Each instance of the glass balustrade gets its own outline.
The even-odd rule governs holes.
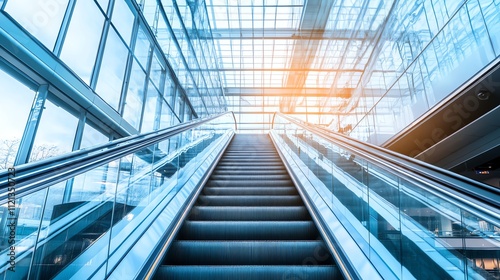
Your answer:
[[[34,279],[65,278],[68,273],[104,279],[109,271],[139,239],[145,230],[165,211],[175,212],[181,206],[171,202],[178,193],[186,192],[184,188],[189,180],[200,181],[197,170],[208,161],[214,160],[213,156],[231,137],[234,127],[234,119],[229,113],[208,122],[101,165],[77,176],[26,195],[22,194],[16,195],[15,174],[9,174],[12,178],[12,195],[0,208],[0,278],[5,279]],[[108,150],[141,138],[128,141],[122,141],[114,146],[112,142],[102,149],[88,148],[90,152],[83,155],[104,153]],[[88,273],[83,275],[81,269]]]
[[[273,134],[285,157],[292,159],[311,183],[328,208],[320,211],[331,211],[347,230],[369,260],[376,265],[377,260],[383,260],[384,265],[388,266],[397,279],[499,279],[500,243],[500,213],[498,208],[489,208],[480,203],[463,203],[469,198],[457,196],[455,192],[449,191],[439,183],[419,178],[401,166],[387,164],[372,155],[367,155],[347,145],[335,142],[311,131],[283,116],[276,115]]]

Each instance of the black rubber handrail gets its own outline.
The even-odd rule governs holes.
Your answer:
[[[347,136],[342,134],[331,131],[319,126],[301,121],[276,111],[273,117],[272,126],[274,130],[276,116],[279,116],[294,124],[352,152],[391,169],[394,172],[419,181],[441,193],[452,196],[471,207],[485,212],[495,217],[499,218],[500,200],[500,189],[474,180],[452,172],[415,159]]]
[[[199,120],[195,120],[179,124],[169,128],[137,135],[129,136],[111,141],[107,143],[35,162],[23,164],[10,169],[0,170],[0,205],[5,203],[14,196],[19,198],[73,177],[125,156],[141,150],[183,132],[197,127],[227,114],[233,114],[233,119],[235,120],[233,112],[225,112]]]

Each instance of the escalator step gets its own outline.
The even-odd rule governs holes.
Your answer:
[[[262,181],[281,180],[285,180],[290,178],[288,174],[278,175],[262,175],[257,172],[255,174],[251,175],[213,175],[209,178],[215,180],[237,180],[258,181]]]
[[[249,187],[245,188],[237,187],[207,187],[203,189],[202,193],[206,195],[266,195],[297,195],[297,190],[293,187],[277,187],[273,188],[265,187]]]
[[[239,168],[241,169],[234,168],[236,169],[226,170],[220,170],[216,169],[212,174],[213,175],[238,175],[236,176],[245,175],[252,175],[256,174],[263,175],[287,175],[287,171],[285,169],[271,170],[250,170],[243,168]]]
[[[283,165],[283,164],[280,158],[264,159],[227,159],[221,158],[219,162],[219,164],[225,165],[223,164],[228,163],[240,165],[251,165],[253,164],[258,165],[264,165],[262,164],[271,165]]]
[[[337,266],[332,265],[328,266],[302,265],[303,266],[270,266],[264,265],[262,266],[161,266],[155,275],[155,279],[184,280],[198,279],[211,280],[232,280],[236,279],[243,280],[265,280],[288,279],[343,279]]]
[[[299,195],[284,195],[272,196],[250,195],[226,195],[228,196],[220,195],[200,195],[198,199],[198,204],[205,206],[296,206],[303,205],[302,201]]]
[[[253,166],[257,166],[258,167],[263,166],[263,162],[250,161],[246,162],[228,161],[219,161],[218,166],[219,167],[245,167],[249,166],[249,167]],[[271,162],[267,162],[266,161],[265,166],[275,166],[284,167],[282,162],[278,161],[273,161]]]
[[[185,221],[178,235],[178,239],[183,240],[314,240],[319,236],[317,229],[312,221]]]
[[[259,171],[266,170],[286,170],[286,168],[282,165],[270,165],[272,166],[266,165],[257,165],[237,166],[239,165],[233,166],[224,166],[218,165],[215,169],[216,171],[221,170],[230,170],[228,171],[235,170],[250,170],[255,171],[255,170]]]
[[[243,156],[239,157],[222,157],[220,161],[221,162],[231,162],[229,161],[236,162],[260,162],[264,163],[269,162],[279,162],[282,160],[277,156],[272,156],[274,157],[266,156]]]
[[[227,160],[221,159],[219,162],[220,166],[226,167],[227,166],[231,166],[236,168],[240,168],[248,166],[283,166],[281,162],[277,160],[260,160],[258,159],[250,161],[241,161]]]
[[[271,155],[275,155],[277,154],[277,150],[273,149],[253,149],[243,148],[239,149],[234,147],[228,147],[228,148],[224,154],[225,155],[249,155],[256,154]]]
[[[227,206],[196,206],[191,209],[190,218],[192,220],[231,221],[278,221],[301,220],[310,220],[310,216],[307,210],[304,206],[269,207],[249,207]]]
[[[275,150],[271,151],[239,151],[236,150],[232,151],[226,151],[224,154],[224,156],[246,156],[257,155],[276,156],[277,154],[277,152]]]
[[[317,265],[325,265],[332,264],[332,259],[325,246],[323,241],[313,241],[175,241],[169,250],[167,257],[168,262],[165,264],[202,265],[302,265],[305,259],[314,259]]]
[[[276,159],[280,159],[280,157],[276,152],[274,153],[266,153],[252,152],[248,152],[250,153],[242,154],[231,154],[225,153],[222,157],[222,158],[238,160],[242,159],[259,158],[267,159],[268,158]]]
[[[247,180],[230,180],[232,181],[224,180],[218,180],[210,179],[204,187],[240,187],[244,188],[249,187],[287,187],[294,186],[293,181],[290,179],[279,180],[265,181],[254,181],[250,182]]]

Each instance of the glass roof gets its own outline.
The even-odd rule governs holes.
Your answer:
[[[393,1],[373,0],[368,1],[348,0],[342,1],[324,0],[206,0],[214,41],[219,59],[219,68],[225,93],[228,98],[228,106],[241,116],[240,123],[251,122],[256,112],[269,113],[278,110],[304,117],[304,112],[317,115],[325,110],[326,105],[330,112],[332,107],[345,105],[346,94],[357,87],[373,53],[377,33],[386,18]],[[325,115],[317,118],[316,122],[327,124],[331,122],[331,116]]]

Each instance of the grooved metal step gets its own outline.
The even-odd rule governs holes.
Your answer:
[[[254,174],[252,175],[213,175],[212,174],[211,179],[218,180],[237,180],[256,181],[279,180],[285,180],[290,178],[288,174],[280,175],[266,175]]]
[[[257,280],[298,279],[343,279],[337,266],[331,265],[327,266],[307,265],[298,266],[276,265],[251,266],[247,265],[243,266],[203,266],[197,265],[195,266],[163,266],[158,269],[155,279],[182,280],[200,279],[207,280]]]
[[[293,206],[302,205],[302,201],[299,195],[275,195],[271,196],[249,195],[200,195],[198,199],[199,204],[206,206]]]
[[[315,240],[320,235],[312,221],[186,221],[180,230],[178,237],[181,240],[270,240]]]
[[[281,161],[272,161],[265,162],[265,165],[263,162],[251,161],[242,162],[232,161],[219,161],[218,166],[219,167],[233,167],[237,166],[252,167],[257,166],[255,167],[270,166],[276,167],[278,166],[282,168],[284,168],[284,167]]]
[[[331,257],[322,241],[283,241],[278,241],[175,241],[172,245],[168,253],[167,258],[169,261],[165,264],[202,265],[302,265],[304,260],[312,256],[316,256],[316,264],[320,265],[331,264]]]
[[[283,180],[261,181],[253,181],[251,182],[247,180],[218,180],[210,179],[204,187],[243,187],[241,188],[250,187],[288,187],[293,186],[293,181],[290,179]]]
[[[277,158],[278,159],[266,158],[253,157],[251,158],[247,158],[243,160],[235,159],[226,159],[222,158],[219,163],[233,163],[239,165],[243,165],[243,166],[248,163],[258,163],[261,165],[265,165],[269,163],[272,163],[281,164],[281,159]]]
[[[275,152],[274,154],[270,153],[248,153],[246,154],[233,155],[231,154],[223,154],[225,155],[221,157],[224,159],[232,159],[236,160],[247,159],[255,158],[268,159],[280,159],[280,158]]]
[[[234,175],[238,176],[245,175],[284,175],[288,176],[286,171],[285,169],[273,170],[250,170],[243,168],[238,169],[234,168],[236,169],[224,170],[215,169],[212,175]]]
[[[224,156],[241,156],[260,155],[277,156],[277,154],[275,150],[271,151],[233,151],[227,150],[224,154]]]
[[[269,207],[253,206],[248,206],[244,207],[238,206],[195,206],[191,211],[190,216],[190,220],[235,221],[290,221],[311,220],[310,216],[307,210],[304,206],[273,206]]]
[[[234,165],[236,166],[229,165],[221,166],[223,165],[218,165],[215,170],[216,171],[229,170],[229,171],[236,170],[250,170],[254,171],[271,170],[281,170],[286,171],[286,168],[282,165],[263,165],[265,166],[259,165],[244,165],[246,166]]]
[[[220,187],[205,187],[202,192],[203,194],[208,195],[221,195],[225,196],[232,195],[274,195],[272,196],[281,195],[297,195],[297,190],[293,187],[281,187],[277,188],[277,187],[273,188],[265,187],[247,187],[243,188],[239,187],[226,187],[222,186]]]

